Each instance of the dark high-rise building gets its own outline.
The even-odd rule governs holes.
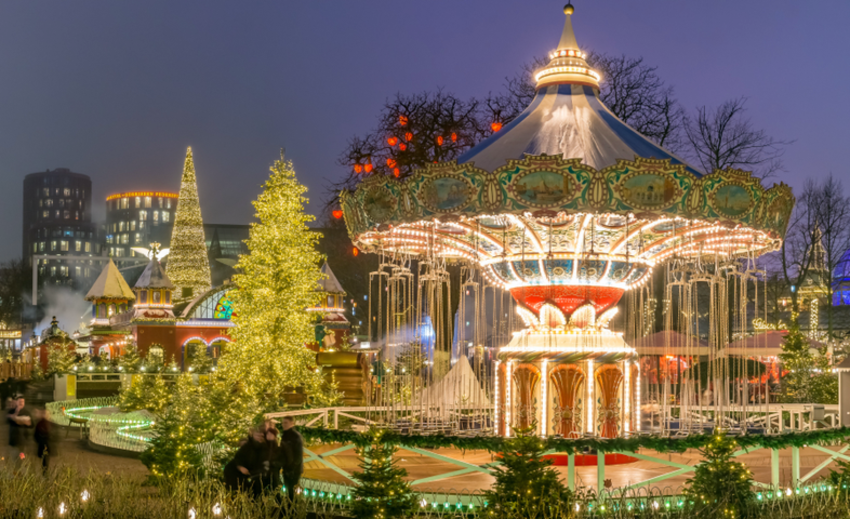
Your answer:
[[[164,248],[169,248],[178,198],[176,193],[153,191],[138,191],[109,195],[106,200],[106,211],[105,246],[109,255],[115,257],[144,257],[141,253],[131,250],[135,248],[148,249],[152,242],[157,242]]]
[[[29,174],[24,178],[23,243],[22,256],[29,261],[33,255],[47,255],[51,257],[40,259],[40,274],[54,281],[62,282],[90,277],[99,273],[100,266],[87,261],[80,261],[78,257],[99,255],[101,251],[97,228],[91,221],[91,179],[86,175],[72,172],[64,167],[55,170]],[[62,256],[77,256],[75,260],[63,260]]]

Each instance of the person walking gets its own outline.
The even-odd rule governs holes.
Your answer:
[[[282,432],[280,445],[283,456],[283,481],[290,500],[294,500],[296,487],[298,486],[303,470],[303,439],[299,432],[295,429],[295,417],[287,416],[282,418],[281,423]]]
[[[55,446],[51,436],[52,425],[50,421],[50,412],[46,409],[39,413],[38,420],[35,426],[34,437],[37,447],[37,455],[41,460],[43,472],[46,474],[48,469],[50,457],[55,457],[56,453]]]
[[[32,418],[29,412],[25,407],[25,400],[23,396],[19,396],[15,401],[15,405],[7,412],[7,420],[9,427],[9,456],[21,459],[25,459],[25,447],[23,439],[25,428],[32,428]]]

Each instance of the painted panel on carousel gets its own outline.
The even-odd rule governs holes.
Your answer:
[[[418,193],[418,199],[429,209],[433,211],[442,213],[458,211],[467,205],[472,197],[472,188],[466,181],[449,176],[429,178],[424,182]]]
[[[735,219],[740,219],[753,209],[755,202],[749,188],[736,181],[729,181],[721,184],[709,195],[712,205],[717,212],[724,216]]]
[[[501,277],[505,282],[510,283],[515,283],[519,281],[514,274],[513,271],[508,264],[504,263],[496,263],[491,266],[493,269],[497,276]]]
[[[558,206],[571,198],[574,190],[570,176],[552,171],[534,171],[518,176],[511,187],[517,199],[532,207],[547,207]]]
[[[577,278],[582,281],[589,283],[594,283],[598,281],[604,273],[607,263],[606,261],[592,260],[581,260],[579,263],[579,269],[577,274]]]
[[[364,193],[363,200],[363,207],[368,217],[375,223],[383,223],[389,220],[394,215],[397,205],[397,199],[386,187],[380,186],[373,186]]]
[[[512,262],[515,271],[523,278],[526,283],[542,282],[543,280],[540,270],[539,264],[537,260],[527,260],[525,261],[516,261]]]
[[[572,277],[572,270],[573,260],[559,260],[554,259],[550,260],[544,260],[544,264],[548,278],[557,283],[570,281]]]
[[[626,176],[622,182],[617,186],[620,195],[625,202],[634,207],[648,209],[663,209],[674,203],[681,191],[671,177],[665,175],[641,173],[634,175]]]
[[[609,273],[608,278],[611,282],[616,282],[618,283],[623,281],[629,273],[631,266],[629,263],[623,262],[618,262],[616,261],[612,263]]]

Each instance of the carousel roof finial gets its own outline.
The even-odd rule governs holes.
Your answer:
[[[567,3],[563,10],[566,16],[565,23],[561,38],[557,50],[568,49],[578,50],[579,48],[576,40],[571,21],[571,16],[574,12],[574,8],[571,3]]]
[[[580,84],[598,88],[600,76],[597,72],[590,68],[585,60],[586,54],[581,51],[578,45],[572,25],[571,17],[575,10],[571,3],[567,3],[563,10],[566,17],[564,28],[557,48],[549,55],[550,61],[547,65],[535,73],[535,78],[538,88],[555,84]]]

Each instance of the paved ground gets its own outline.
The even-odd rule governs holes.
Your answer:
[[[136,476],[146,476],[148,472],[147,468],[137,459],[100,453],[89,449],[85,440],[80,440],[80,433],[78,429],[71,429],[54,425],[53,431],[56,439],[57,453],[51,460],[52,465],[58,467],[69,465],[82,472],[93,471],[108,474],[124,474]],[[8,451],[8,427],[4,415],[0,428],[0,447],[0,457],[6,458]],[[26,442],[28,456],[35,457],[36,451],[35,443],[30,435]]]

